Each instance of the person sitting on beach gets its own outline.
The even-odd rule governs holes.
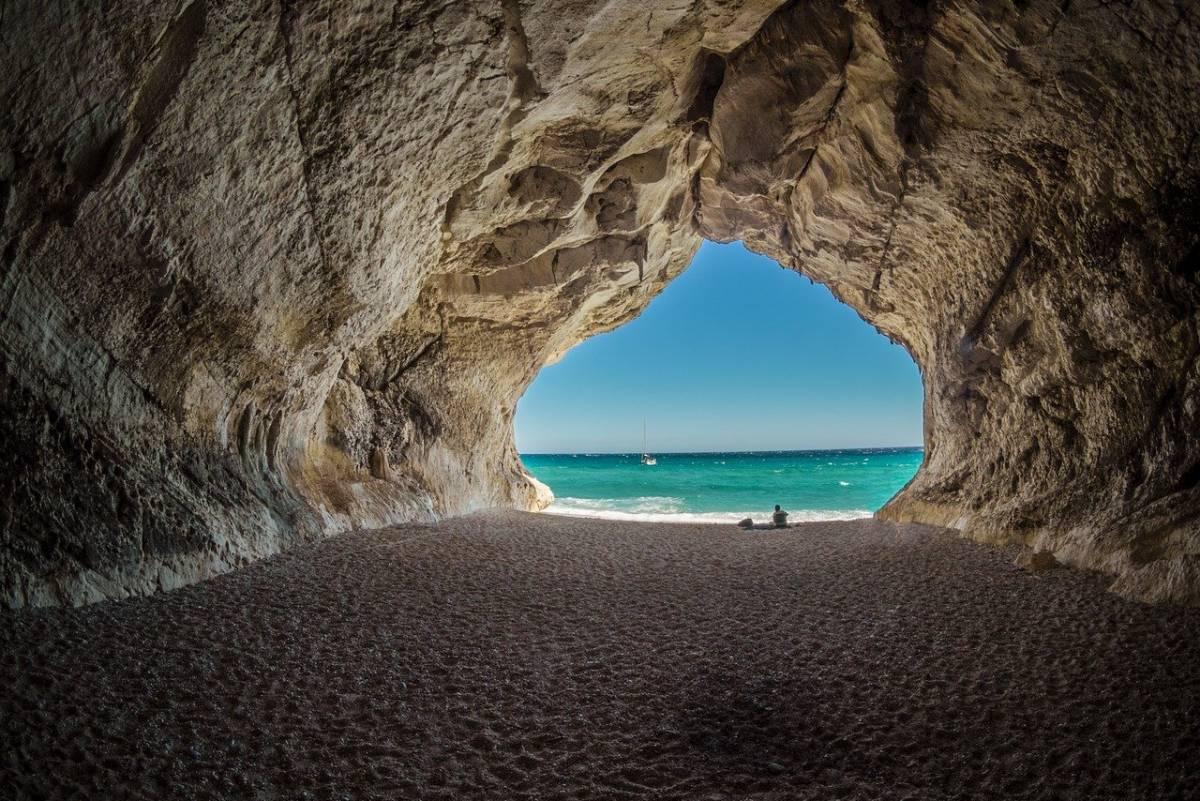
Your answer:
[[[780,505],[776,504],[774,508],[774,512],[772,516],[772,522],[775,528],[784,528],[788,527],[787,519],[789,514],[781,509]]]

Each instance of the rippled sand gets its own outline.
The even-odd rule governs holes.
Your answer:
[[[934,529],[866,521],[812,524],[776,532],[498,514],[345,536],[271,559],[237,573],[158,597],[65,610],[0,613],[0,798],[773,799],[1186,798],[1200,789],[1200,611],[1143,607],[1105,593],[1103,579],[1071,571],[1029,574],[1012,566],[1013,551],[976,546]]]

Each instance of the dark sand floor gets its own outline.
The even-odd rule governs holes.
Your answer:
[[[1013,551],[973,545],[936,530],[866,521],[807,525],[780,532],[741,532],[732,527],[653,525],[505,514],[345,536],[265,561],[235,574],[157,597],[78,609],[0,613],[0,798],[775,799],[1200,798],[1200,609],[1145,608],[1105,593],[1103,579],[1069,570],[1033,575],[1012,567]]]

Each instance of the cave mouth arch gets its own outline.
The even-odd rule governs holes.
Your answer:
[[[497,503],[533,508],[541,502],[516,453],[510,433],[514,406],[539,369],[582,340],[635,317],[690,261],[701,241],[736,242],[820,283],[911,354],[925,376],[925,459],[915,478],[878,513],[882,519],[946,525],[978,540],[1020,544],[1117,576],[1116,590],[1146,600],[1195,601],[1200,583],[1200,443],[1186,433],[1200,424],[1194,377],[1198,287],[1187,265],[1195,239],[1184,221],[1195,219],[1196,154],[1173,133],[1200,113],[1173,90],[1197,78],[1195,66],[1171,72],[1171,81],[1123,98],[1119,112],[1098,116],[1096,73],[1073,72],[1071,52],[1106,61],[1116,74],[1162,71],[1157,57],[1140,49],[1096,55],[1091,45],[1107,26],[1048,8],[895,9],[820,1],[745,8],[699,36],[645,19],[653,46],[625,28],[621,44],[585,34],[553,68],[528,45],[526,26],[513,27],[508,105],[487,162],[450,196],[442,223],[436,270],[395,330],[414,342],[436,342],[434,360],[462,378],[420,378],[421,362],[402,361],[405,386],[471,422],[440,427],[433,450],[408,459],[403,474],[421,474],[434,508],[447,514]],[[1115,165],[1111,152],[1138,154]]]
[[[1200,21],[1162,7],[1080,9],[1056,2],[942,4],[764,0],[672,6],[619,1],[591,10],[548,3],[404,4],[383,11],[340,4],[235,13],[203,1],[139,16],[75,6],[69,26],[29,4],[4,17],[27,46],[4,51],[0,82],[14,124],[0,128],[0,246],[4,550],[0,595],[6,605],[81,602],[168,589],[341,530],[540,503],[512,445],[512,411],[539,368],[582,340],[634,317],[690,260],[702,240],[735,241],[817,281],[911,353],[925,375],[925,465],[879,516],[953,527],[979,540],[1022,544],[1115,577],[1118,592],[1147,601],[1200,602],[1200,287],[1196,267],[1200,211]]]
[[[635,318],[617,329],[581,343],[558,362],[544,367],[522,397],[514,421],[516,444],[525,468],[555,494],[550,513],[651,521],[734,523],[747,517],[767,520],[772,503],[781,502],[795,522],[868,517],[909,482],[921,461],[923,395],[919,372],[906,351],[880,335],[822,287],[737,244],[704,243],[689,266]],[[659,469],[644,469],[638,456],[649,447]],[[644,422],[653,436],[644,447],[641,438]]]

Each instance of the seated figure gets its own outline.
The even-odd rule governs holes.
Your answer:
[[[772,516],[772,522],[775,528],[784,528],[788,527],[787,519],[789,514],[781,509],[780,505],[776,504],[774,508],[774,512]]]

